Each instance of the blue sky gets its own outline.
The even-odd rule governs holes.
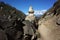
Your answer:
[[[34,10],[46,10],[53,6],[54,2],[56,2],[56,0],[0,0],[1,1],[2,1],[14,7],[19,10],[20,10],[25,13],[27,13],[30,5],[32,6]]]

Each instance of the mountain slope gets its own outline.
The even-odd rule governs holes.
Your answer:
[[[15,17],[23,19],[25,18],[25,14],[22,12],[13,7],[12,7],[8,4],[3,3],[5,2],[0,2],[0,16],[6,16],[4,15],[8,16]]]
[[[45,40],[60,40],[60,1],[58,0],[58,1],[54,3],[53,7],[50,8],[40,19],[38,24],[39,24],[38,30],[41,35],[41,39],[42,38]]]
[[[0,2],[0,39],[3,40],[21,40],[21,38],[22,40],[21,35],[23,35],[23,28],[24,24],[22,22],[24,19],[26,15],[22,12],[13,7],[9,5],[4,3],[5,2]]]

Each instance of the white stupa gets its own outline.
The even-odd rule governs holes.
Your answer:
[[[29,8],[29,13],[32,13],[33,15],[34,11],[32,7],[31,5]]]
[[[30,20],[28,21],[33,22],[35,20],[34,11],[31,5],[29,8],[28,14],[29,12],[28,16],[26,16],[25,20]]]

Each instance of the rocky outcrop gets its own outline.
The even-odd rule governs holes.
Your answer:
[[[34,25],[29,21],[27,20],[23,22],[25,25],[23,28],[24,30],[24,34],[34,35],[34,31],[36,30],[33,29]]]
[[[1,32],[0,32],[0,40],[22,40],[22,37],[23,37],[23,26],[25,25],[22,22],[24,20],[25,17],[25,14],[22,12],[18,10],[16,8],[10,6],[11,5],[5,4],[4,2],[0,2],[0,30]],[[2,30],[2,31],[1,30]]]
[[[55,3],[54,3],[53,7],[48,10],[40,19],[38,23],[39,25],[38,30],[41,36],[41,39],[44,40],[60,40],[60,1],[59,0]]]

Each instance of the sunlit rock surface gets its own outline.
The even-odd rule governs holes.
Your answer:
[[[38,30],[40,34],[42,40],[60,40],[60,1],[57,1],[53,6],[53,7],[46,12],[40,19],[38,23],[39,25]]]

